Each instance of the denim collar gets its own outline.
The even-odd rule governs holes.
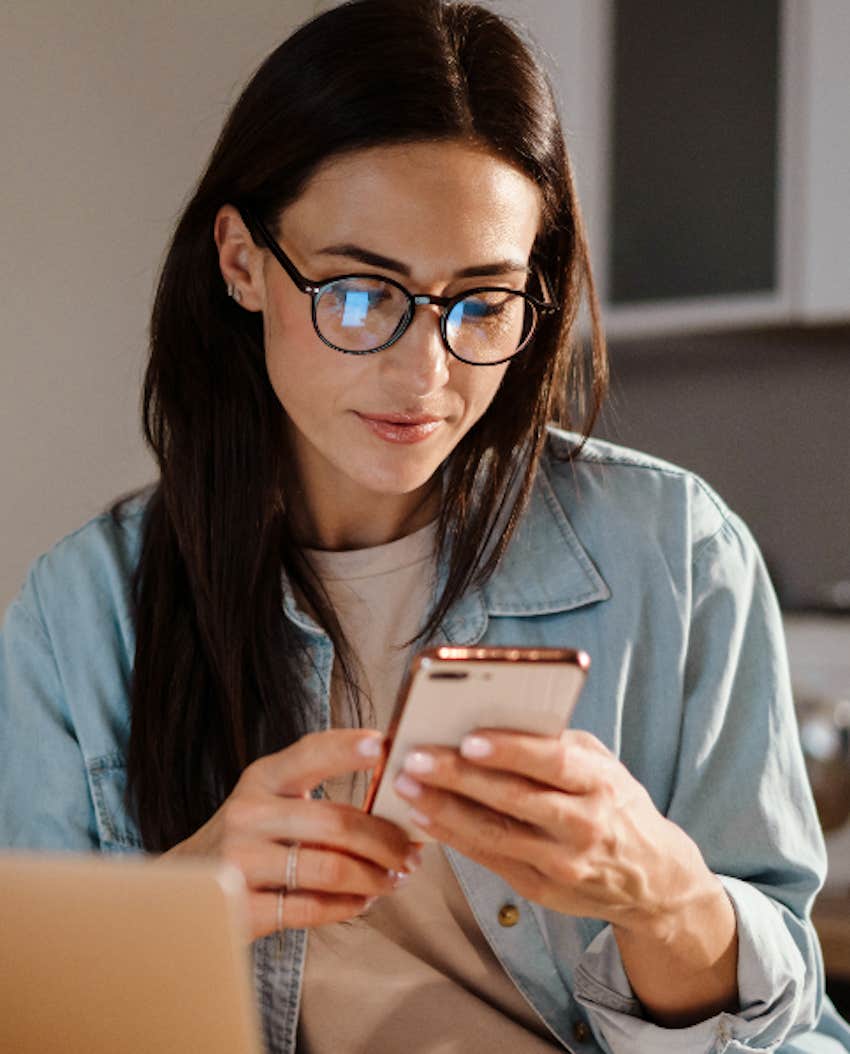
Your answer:
[[[453,605],[441,624],[441,634],[447,643],[470,644],[482,639],[490,616],[537,616],[563,612],[610,598],[610,590],[577,536],[550,482],[544,457],[537,472],[528,505],[496,570],[484,585],[471,588]],[[315,621],[297,608],[288,578],[283,574],[283,609],[288,618],[310,634],[323,634]],[[449,561],[444,553],[438,559],[435,597],[441,595],[448,577]],[[518,478],[513,486],[516,491],[522,481]],[[506,504],[509,509],[513,503],[513,494]]]
[[[447,642],[458,644],[472,644],[482,638],[490,616],[537,616],[563,612],[610,598],[610,590],[580,541],[552,487],[544,458],[535,479],[528,506],[495,572],[483,586],[470,589],[455,603],[442,622],[441,628]],[[448,559],[441,555],[438,565],[437,596],[444,586],[448,572]]]

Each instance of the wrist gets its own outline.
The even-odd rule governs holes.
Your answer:
[[[615,932],[629,938],[664,946],[674,945],[682,940],[684,934],[698,929],[701,923],[727,914],[727,909],[734,914],[722,883],[707,865],[696,843],[680,828],[671,821],[666,821],[671,836],[665,843],[664,859],[658,864],[654,881],[646,880],[642,898],[613,923]]]
[[[687,902],[667,911],[655,913],[626,929],[614,925],[614,934],[625,970],[633,990],[650,1019],[662,1027],[683,1028],[725,1011],[735,1014],[739,1008],[737,976],[738,960],[737,918],[731,901],[718,877],[709,871],[709,879],[693,891]]]
[[[647,951],[652,946],[660,952],[687,960],[692,970],[701,965],[710,970],[716,958],[718,944],[728,945],[737,929],[734,909],[719,878],[710,871],[695,882],[688,893],[662,907],[635,913],[613,926],[618,943],[638,944]]]

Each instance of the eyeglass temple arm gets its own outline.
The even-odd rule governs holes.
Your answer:
[[[548,311],[553,311],[557,309],[558,305],[552,293],[551,288],[545,274],[544,270],[538,266],[537,271],[541,286],[545,297],[545,301],[541,306]]]
[[[317,287],[300,273],[290,259],[286,256],[278,245],[274,237],[266,226],[254,212],[246,206],[241,206],[239,210],[243,216],[259,230],[266,245],[281,265],[298,288],[305,293],[313,293]]]

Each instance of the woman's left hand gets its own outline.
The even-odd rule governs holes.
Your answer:
[[[605,919],[627,931],[663,936],[669,923],[717,882],[690,836],[658,812],[646,790],[596,737],[584,731],[566,729],[557,739],[503,730],[481,730],[464,740],[460,750],[426,745],[409,755],[395,787],[414,809],[413,819],[423,830],[504,878],[519,895],[561,913]],[[473,754],[476,742],[490,745],[489,753]]]

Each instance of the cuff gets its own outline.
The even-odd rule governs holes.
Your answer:
[[[575,971],[575,999],[588,1010],[591,1024],[613,1054],[694,1054],[698,1052],[733,1051],[760,1052],[774,1050],[796,1024],[795,1033],[815,1026],[817,1015],[816,991],[822,988],[814,975],[807,978],[806,960],[785,922],[782,907],[750,884],[740,879],[719,875],[734,908],[738,927],[738,967],[739,1009],[737,1013],[722,1012],[686,1028],[666,1028],[649,1021],[627,978],[611,924],[605,927],[586,949]],[[787,911],[787,917],[796,923],[798,940],[811,941],[811,929]]]

